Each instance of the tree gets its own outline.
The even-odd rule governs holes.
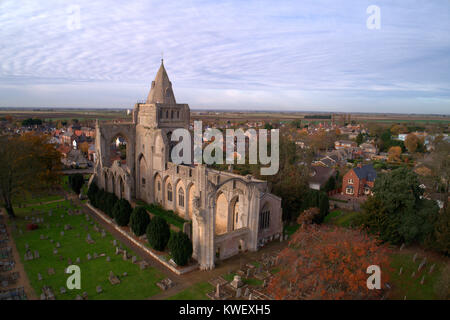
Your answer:
[[[287,248],[283,249],[277,257],[277,266],[279,270],[270,281],[266,292],[276,299],[283,300],[314,299],[379,299],[383,294],[384,285],[388,280],[389,268],[388,249],[384,246],[379,246],[376,240],[361,231],[327,226],[310,225],[310,227],[300,228],[293,234]],[[367,285],[368,275],[366,271],[369,265],[378,265],[383,272],[381,280],[382,290],[368,290]]]
[[[113,211],[113,215],[116,222],[119,226],[127,226],[130,220],[130,216],[132,211],[132,208],[129,202],[125,199],[119,199],[114,206]]]
[[[172,234],[168,243],[168,247],[171,255],[176,264],[180,266],[183,266],[187,264],[192,255],[193,250],[192,243],[188,236],[184,232],[180,231],[179,232]]]
[[[447,207],[447,209],[441,211],[435,225],[435,245],[436,249],[448,256],[450,256],[450,207]]]
[[[112,218],[114,218],[113,211],[115,205],[118,201],[119,200],[117,196],[115,194],[107,192],[105,192],[104,203],[104,208],[102,209],[106,214]]]
[[[297,221],[298,224],[303,227],[306,227],[313,223],[313,222],[320,213],[319,208],[314,207],[305,210],[298,216]]]
[[[330,177],[327,181],[325,185],[323,190],[328,193],[328,192],[332,191],[336,189],[336,180],[334,176],[330,176]]]
[[[414,134],[408,134],[405,140],[404,144],[408,151],[412,153],[416,151],[419,145],[419,138]]]
[[[170,237],[170,228],[168,224],[165,219],[159,216],[154,216],[151,220],[147,227],[146,231],[147,239],[151,247],[159,251],[163,251],[167,245]]]
[[[319,215],[315,217],[314,222],[319,224],[323,222],[324,218],[329,214],[329,200],[328,195],[322,192],[322,193],[319,194]]]
[[[434,227],[437,219],[438,208],[435,202],[427,199],[423,198],[423,190],[420,185],[417,175],[412,171],[406,168],[398,168],[388,173],[380,174],[376,179],[373,190],[374,196],[369,198],[362,206],[363,210],[360,222],[365,229],[374,234],[378,234],[383,241],[388,241],[395,244],[405,243],[418,243],[425,244],[433,242]]]
[[[71,188],[77,195],[80,194],[81,188],[83,187],[84,183],[84,177],[82,174],[78,173],[71,175],[68,176],[68,181]]]
[[[397,146],[392,146],[394,147],[390,147],[388,151],[388,161],[393,162],[401,162],[401,157],[402,151],[401,147]]]
[[[138,206],[140,207],[135,207],[132,212],[130,220],[131,224],[131,228],[133,232],[136,236],[140,236],[144,234],[148,225],[150,222],[150,217],[146,210],[146,208],[142,206]]]
[[[27,133],[21,136],[0,136],[0,190],[1,202],[10,217],[15,218],[13,206],[13,198],[40,189],[48,189],[57,185],[60,181],[61,155],[54,144],[49,143],[49,136],[41,134]]]
[[[393,125],[390,130],[393,135],[404,134],[404,133],[408,133],[408,129],[405,125],[395,124],[397,125]]]
[[[99,189],[96,183],[92,182],[89,187],[87,192],[87,196],[89,200],[94,207],[98,206],[97,205],[95,202],[96,198],[96,195],[99,191]]]
[[[356,138],[356,141],[359,146],[364,140],[364,135],[363,137],[362,133],[359,133]]]

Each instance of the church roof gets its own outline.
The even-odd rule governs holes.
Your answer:
[[[162,59],[161,61],[161,65],[156,75],[155,79],[152,83],[150,91],[147,98],[147,103],[177,104],[176,103],[175,97],[172,89],[172,85],[170,81],[166,71]]]

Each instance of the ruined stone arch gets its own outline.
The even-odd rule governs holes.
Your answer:
[[[229,203],[227,198],[224,192],[220,191],[216,193],[215,200],[215,205],[214,224],[215,234],[218,235],[228,232],[229,214]]]
[[[170,176],[167,176],[163,178],[163,199],[164,207],[168,210],[174,210],[174,195],[175,195],[173,182]]]
[[[163,203],[163,181],[160,174],[157,172],[154,176],[154,196],[155,202],[156,202],[162,205]]]
[[[137,194],[137,198],[147,201],[147,196],[149,188],[149,183],[147,174],[148,170],[147,162],[143,154],[141,153],[138,158],[137,173],[137,191],[136,189]]]
[[[132,161],[133,156],[131,149],[130,139],[126,133],[125,135],[122,131],[118,131],[113,134],[110,137],[107,141],[108,147],[108,163],[110,167],[115,161],[119,161],[121,165],[130,165],[130,161]],[[121,146],[125,146],[125,156],[122,155]],[[122,142],[116,143],[118,138]]]
[[[258,229],[261,230],[265,230],[269,228],[270,226],[271,217],[272,207],[269,201],[264,201],[261,206],[260,209],[258,220]]]

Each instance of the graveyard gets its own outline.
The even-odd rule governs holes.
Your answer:
[[[81,207],[77,205],[71,200],[61,198],[57,201],[44,204],[39,203],[16,209],[17,217],[15,223],[11,225],[15,242],[31,285],[37,295],[42,299],[145,299],[161,291],[156,283],[164,278],[163,274],[158,270],[149,266],[142,267],[136,254],[115,239],[107,232],[99,227],[98,223],[94,222],[90,216],[82,212]],[[80,265],[81,271],[81,290],[67,290],[66,281],[69,275],[65,273],[65,269],[72,264]]]

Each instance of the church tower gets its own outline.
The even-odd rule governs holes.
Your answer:
[[[152,82],[149,94],[145,103],[137,103],[133,111],[133,119],[136,124],[151,128],[167,128],[169,129],[184,128],[188,129],[190,121],[190,110],[188,104],[177,104],[170,80],[164,66],[163,60],[161,60],[161,64],[155,78]]]

